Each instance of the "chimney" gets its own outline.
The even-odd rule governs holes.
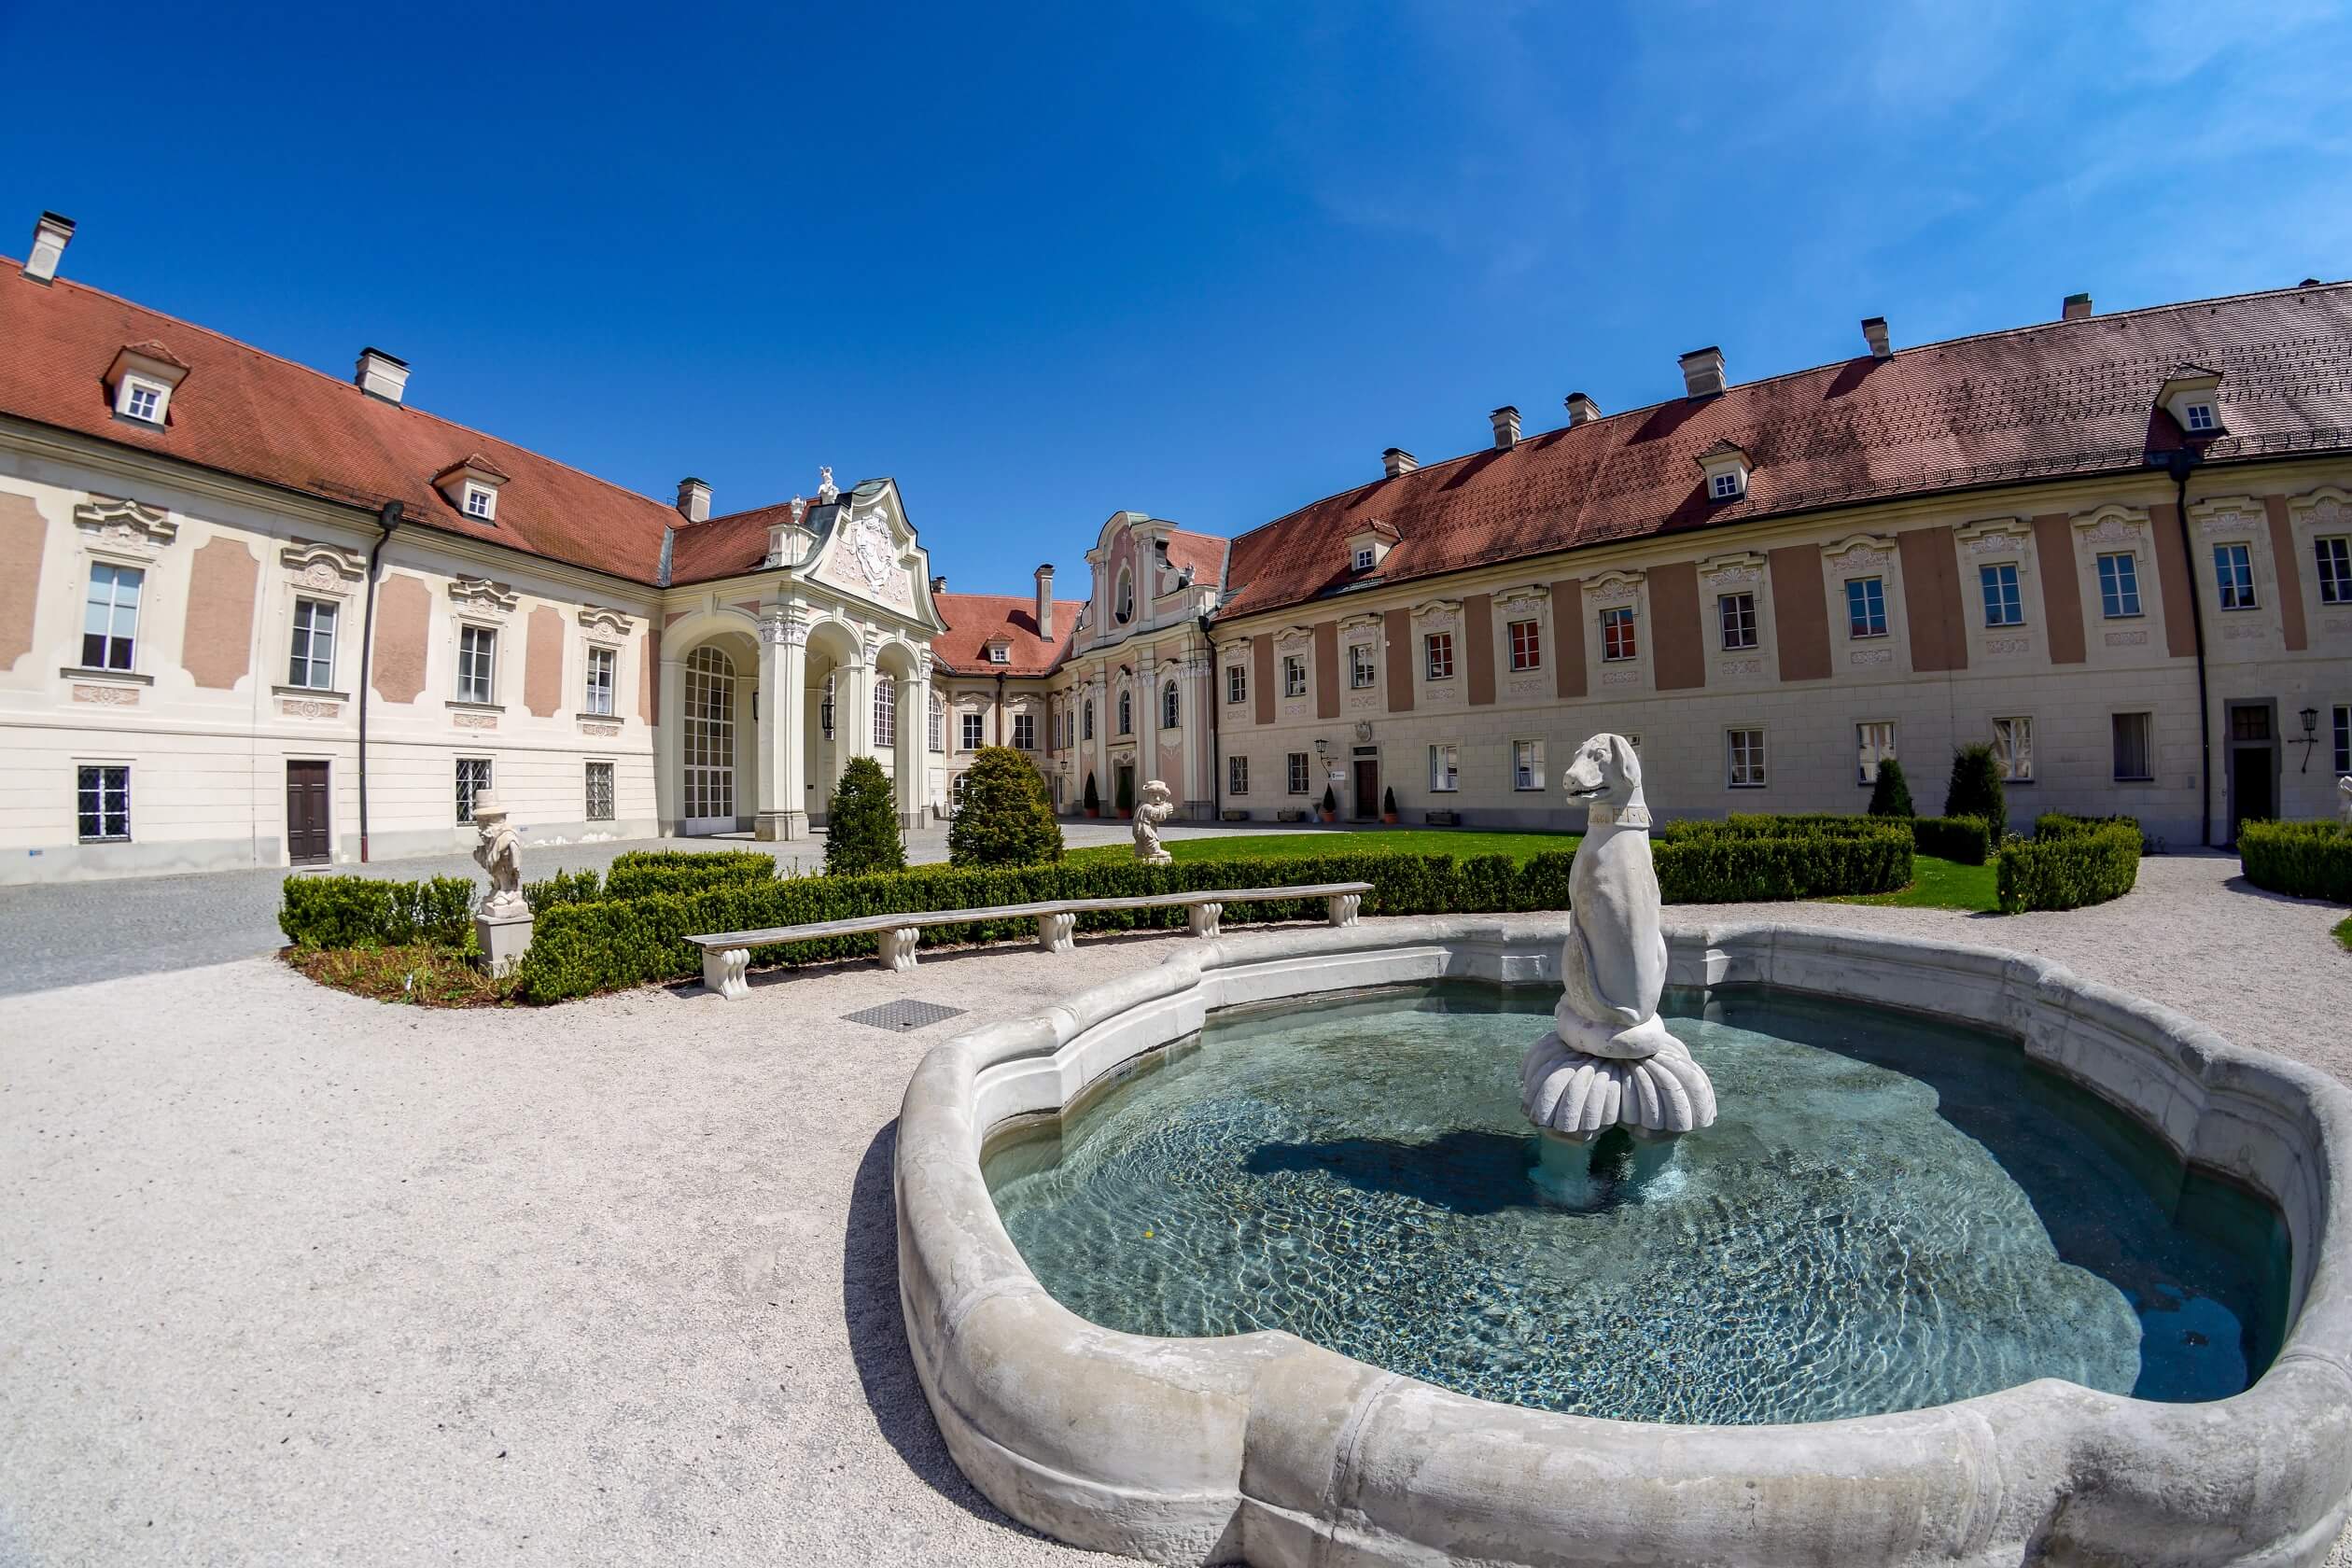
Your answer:
[[[1884,359],[1891,357],[1892,352],[1887,324],[1884,317],[1875,316],[1863,319],[1861,327],[1874,358]]]
[[[947,579],[945,574],[931,576],[930,582],[931,593],[935,595],[946,591]]]
[[[2089,317],[2093,313],[2093,301],[2089,292],[2079,292],[2065,296],[2062,308],[2062,320],[2076,320]]]
[[[1596,401],[1581,391],[1569,394],[1564,401],[1571,427],[1593,421],[1601,416],[1601,412]]]
[[[1680,356],[1679,362],[1685,381],[1687,396],[1696,398],[1720,395],[1726,387],[1723,355],[1718,347],[1709,346]]]
[[[1420,467],[1418,460],[1412,455],[1398,448],[1384,449],[1383,457],[1384,473],[1386,477],[1393,478],[1412,472]]]
[[[407,362],[373,347],[362,349],[356,365],[355,383],[365,394],[394,404],[400,404],[403,400],[405,385],[410,373]]]
[[[77,228],[74,221],[54,213],[44,211],[37,219],[29,255],[22,267],[22,276],[47,285],[53,279],[60,260]]]
[[[1054,568],[1051,564],[1038,566],[1035,571],[1034,617],[1040,639],[1049,642],[1054,639],[1053,593]]]
[[[1507,405],[1491,411],[1490,417],[1493,433],[1493,448],[1498,451],[1508,451],[1518,443],[1520,434],[1520,415],[1516,407]]]
[[[711,487],[698,478],[687,477],[679,483],[675,508],[688,523],[703,523],[710,517]]]

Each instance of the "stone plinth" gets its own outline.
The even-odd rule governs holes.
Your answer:
[[[476,915],[474,922],[477,943],[485,970],[495,977],[504,977],[512,971],[531,944],[534,917],[526,911],[519,915],[494,916],[487,914]]]

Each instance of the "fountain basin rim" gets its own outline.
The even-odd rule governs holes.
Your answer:
[[[2352,1093],[2318,1071],[2233,1044],[2203,1025],[2026,954],[1771,922],[1669,921],[1670,985],[1760,984],[1955,1019],[2018,1037],[2030,1056],[2132,1115],[2179,1155],[2263,1193],[2284,1211],[2293,1245],[2289,1335],[2270,1369],[2245,1393],[2213,1404],[2164,1406],[2050,1379],[1927,1409],[1798,1425],[1717,1427],[1618,1421],[1490,1403],[1349,1359],[1281,1332],[1164,1340],[1103,1329],[1056,1303],[1019,1257],[980,1175],[980,1148],[996,1127],[1057,1111],[1138,1057],[1186,1037],[1220,1007],[1452,977],[1554,985],[1564,915],[1442,917],[1244,935],[1187,946],[1160,966],[1111,980],[1034,1017],[974,1029],[933,1048],[915,1071],[902,1108],[896,1162],[902,1301],[918,1377],[960,1469],[1007,1514],[1071,1544],[1168,1561],[1412,1562],[1435,1553],[1542,1563],[1573,1541],[1583,1562],[1992,1562],[2068,1540],[2149,1564],[2316,1562],[2336,1537],[2352,1481],[2352,1285],[2336,1255],[2352,1237]],[[1879,1501],[1857,1510],[1857,1484]]]

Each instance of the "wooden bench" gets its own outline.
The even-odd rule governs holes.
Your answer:
[[[886,914],[794,926],[691,936],[686,939],[703,947],[704,986],[731,1001],[749,994],[747,970],[752,947],[873,932],[879,936],[878,962],[896,972],[916,968],[917,943],[923,927],[1033,917],[1038,949],[1051,953],[1072,952],[1075,917],[1080,914],[1162,907],[1186,907],[1191,935],[1208,940],[1219,936],[1222,909],[1230,903],[1321,898],[1325,901],[1329,924],[1342,927],[1355,924],[1362,897],[1373,889],[1367,881],[1273,888],[1209,889],[1139,896],[1050,901],[1006,906]]]

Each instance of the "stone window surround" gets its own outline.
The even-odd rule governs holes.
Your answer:
[[[356,623],[356,609],[365,577],[365,559],[354,551],[331,543],[296,538],[277,551],[280,568],[273,621],[275,627],[276,670],[281,678],[288,676],[298,607],[305,600],[331,605],[337,612],[328,687],[297,686],[287,682],[272,685],[273,695],[320,700],[348,700],[346,646]]]
[[[74,508],[73,516],[77,538],[76,566],[58,591],[68,602],[66,617],[67,646],[77,659],[62,666],[60,675],[77,679],[152,685],[153,675],[139,672],[151,639],[147,628],[170,623],[153,618],[164,575],[160,569],[166,548],[175,543],[180,531],[178,521],[165,510],[127,499],[93,495]],[[91,567],[98,563],[142,572],[137,614],[133,636],[133,665],[129,670],[84,667],[77,663]]]
[[[2275,563],[2269,557],[2267,515],[2261,499],[2242,495],[2212,497],[2191,502],[2188,510],[2195,543],[2191,553],[2191,570],[2207,607],[2219,616],[2268,611],[2275,621],[2280,597]],[[2241,545],[2246,550],[2253,602],[2233,608],[2221,605],[2216,546]],[[2246,634],[2243,624],[2228,634],[2233,637]]]
[[[2352,610],[2352,601],[2327,602],[2320,599],[2315,544],[2321,538],[2352,537],[2352,494],[2335,485],[2322,485],[2287,499],[2289,540],[2299,554],[2299,563],[2310,563],[2305,589],[2307,623],[2315,636],[2338,630],[2335,620]]]
[[[1832,653],[1832,678],[1859,671],[1894,671],[1907,611],[1897,539],[1890,533],[1855,533],[1823,545],[1821,551]],[[1852,580],[1878,578],[1886,624],[1884,632],[1855,637],[1849,619],[1846,583]]]
[[[449,651],[449,696],[445,701],[446,707],[480,711],[503,711],[501,693],[509,651],[505,646],[507,626],[498,621],[462,612],[450,618],[447,646]],[[486,699],[465,695],[462,658],[465,633],[469,628],[491,633],[491,665]]]
[[[1727,725],[1723,727],[1725,788],[1736,791],[1760,791],[1770,787],[1768,725],[1752,721]],[[1753,768],[1755,777],[1745,781],[1737,778],[1737,763],[1740,758],[1740,736],[1753,736],[1753,755],[1746,760]]]

